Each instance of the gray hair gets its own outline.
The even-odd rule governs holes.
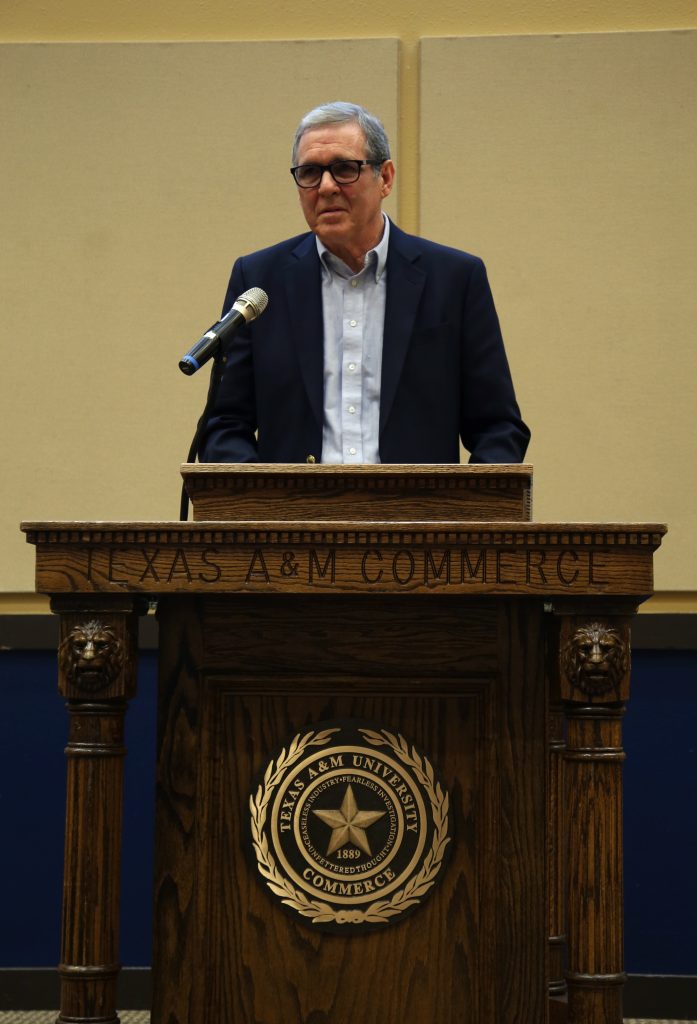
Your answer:
[[[298,148],[301,139],[306,132],[312,129],[329,125],[354,122],[362,129],[366,142],[366,159],[381,162],[390,159],[389,141],[383,125],[379,119],[360,106],[352,103],[338,101],[321,105],[306,113],[299,123],[293,142],[291,162],[294,167],[296,165]]]

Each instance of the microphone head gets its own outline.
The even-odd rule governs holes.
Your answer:
[[[241,294],[234,303],[232,308],[236,310],[242,314],[246,322],[250,322],[259,317],[264,311],[268,304],[268,296],[265,291],[257,287],[253,287]]]

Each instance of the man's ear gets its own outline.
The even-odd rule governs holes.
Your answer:
[[[381,192],[382,198],[386,198],[392,190],[396,172],[394,164],[391,160],[387,160],[382,165],[380,169],[381,187]]]

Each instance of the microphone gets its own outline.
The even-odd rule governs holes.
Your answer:
[[[232,335],[243,325],[254,320],[261,315],[268,305],[268,295],[261,288],[253,287],[240,295],[226,315],[206,332],[202,337],[179,361],[179,368],[185,375],[192,375],[213,356],[219,344]]]

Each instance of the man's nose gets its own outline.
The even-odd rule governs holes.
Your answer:
[[[327,167],[322,173],[322,175],[318,187],[319,192],[330,193],[338,191],[339,187]]]

